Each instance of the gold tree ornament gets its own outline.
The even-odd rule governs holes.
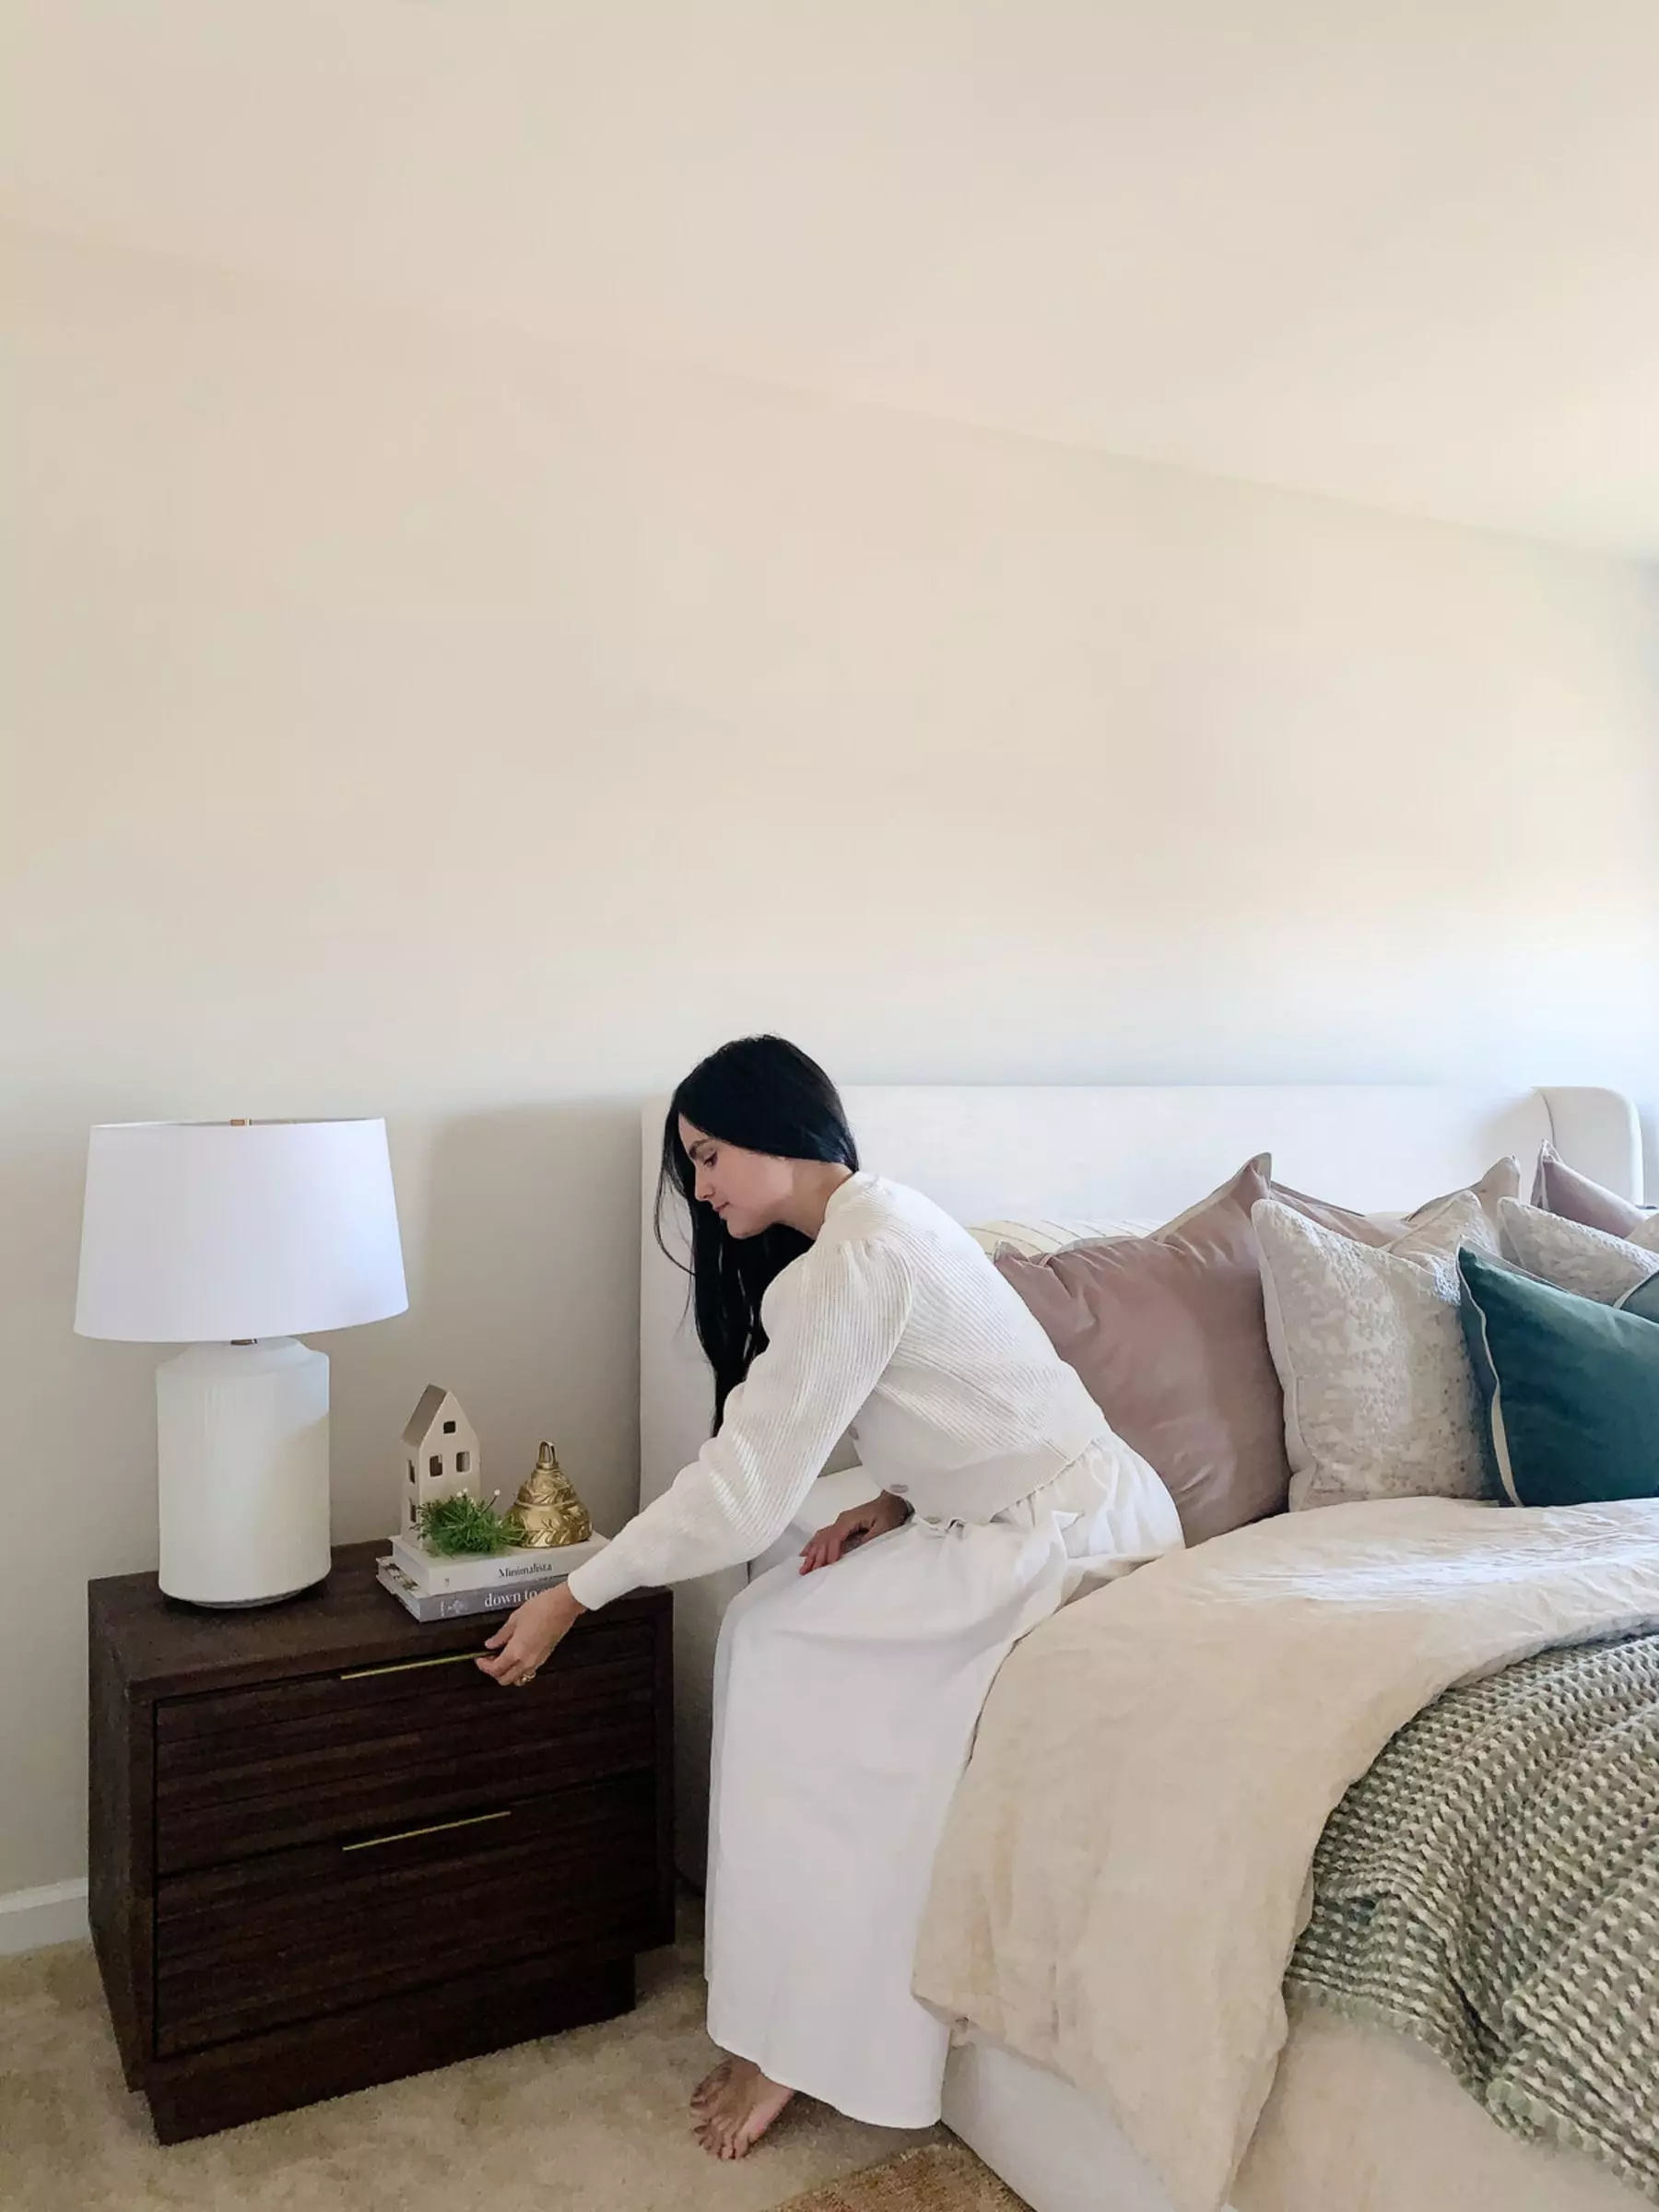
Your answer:
[[[521,1531],[520,1541],[527,1548],[554,1548],[588,1542],[593,1534],[591,1518],[575,1489],[559,1465],[551,1442],[542,1441],[535,1468],[521,1488],[506,1518]]]

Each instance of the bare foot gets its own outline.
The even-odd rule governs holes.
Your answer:
[[[793,2098],[794,2091],[766,2077],[752,2062],[735,2060],[703,2112],[696,2135],[711,2156],[724,2159],[741,2159],[757,2143]]]
[[[695,2090],[690,2101],[690,2108],[694,2115],[701,2116],[710,2110],[729,2078],[735,2062],[729,2057],[725,2057],[707,2075]]]

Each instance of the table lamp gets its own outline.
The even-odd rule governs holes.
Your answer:
[[[94,1126],[89,1141],[75,1330],[90,1337],[188,1346],[157,1370],[160,1590],[201,1606],[246,1606],[273,1603],[316,1584],[330,1571],[328,1357],[296,1340],[300,1331],[335,1330],[403,1312],[407,1300],[383,1119],[325,1121],[125,1124]]]

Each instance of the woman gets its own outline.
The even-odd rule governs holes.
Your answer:
[[[911,1965],[935,1849],[986,1691],[1011,1644],[1077,1592],[1182,1544],[1175,1506],[1149,1466],[1120,1441],[1013,1289],[959,1224],[918,1192],[863,1171],[838,1094],[821,1068],[781,1038],[736,1040],[700,1063],[677,1089],[665,1124],[657,1216],[672,1185],[690,1207],[695,1324],[715,1377],[715,1435],[671,1486],[567,1583],[522,1605],[477,1663],[504,1686],[528,1682],[581,1614],[644,1584],[671,1583],[754,1559],[783,1533],[849,1425],[880,1497],[820,1531],[801,1557],[754,1581],[725,1613],[717,1656],[707,1922],[710,2034],[730,2055],[697,2090],[692,2110],[700,2140],[714,2156],[742,2157],[798,2090],[874,2124],[919,2129],[938,2120],[948,2028],[910,1994]]]

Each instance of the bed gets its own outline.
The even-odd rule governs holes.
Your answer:
[[[1397,1206],[1473,1180],[1497,1157],[1515,1153],[1526,1176],[1545,1142],[1608,1189],[1639,1200],[1642,1190],[1640,1131],[1630,1102],[1607,1090],[1461,1090],[1383,1088],[853,1088],[843,1094],[866,1167],[922,1188],[962,1221],[1039,1216],[1165,1220],[1265,1147],[1283,1179],[1359,1207]],[[1401,2038],[1313,2013],[1297,2018],[1232,2191],[1235,2212],[1431,2212],[1487,2201],[1521,2212],[1609,2212],[1640,2200],[1590,2160],[1548,2152],[1501,2133],[1444,2072]],[[1038,2212],[1171,2212],[1169,2191],[1116,2125],[1103,2100],[981,2032],[954,2052],[947,2084],[946,2121]],[[654,1497],[706,1437],[710,1383],[685,1312],[685,1277],[658,1252],[651,1224],[665,1100],[652,1100],[642,1118],[641,1489]],[[676,1607],[680,1867],[695,1882],[703,1873],[712,1656],[721,1613],[745,1578],[738,1572],[681,1588]],[[778,1552],[869,1491],[855,1467],[831,1468]]]

